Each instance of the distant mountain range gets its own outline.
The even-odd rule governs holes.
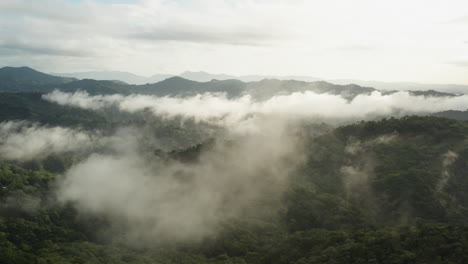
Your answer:
[[[234,79],[246,82],[259,81],[265,79],[294,80],[309,81],[307,82],[322,80],[318,78],[306,76],[285,76],[263,75],[247,75],[239,76],[224,74],[213,74],[201,71],[196,72],[192,71],[186,71],[178,75],[164,74],[156,74],[149,77],[133,74],[133,73],[117,71],[91,71],[89,72],[63,73],[51,73],[51,75],[81,79],[110,80],[118,80],[130,84],[135,84],[137,85],[158,82],[168,78],[178,76],[189,80],[201,82],[208,82],[212,80],[227,80]]]
[[[310,82],[323,80],[322,79],[308,76],[286,76],[264,75],[243,75],[239,76],[223,74],[213,74],[201,71],[195,72],[187,71],[180,74],[179,76],[186,79],[202,82],[207,82],[213,80],[228,80],[232,79],[239,80],[245,82],[251,82],[260,81],[266,79],[289,80],[293,80]]]
[[[452,84],[427,84],[411,82],[389,82],[371,81],[367,81],[352,79],[336,79],[332,80],[326,80],[335,84],[347,84],[351,83],[363,86],[373,87],[380,90],[404,90],[421,91],[432,90],[449,93],[460,94],[464,94],[468,93],[468,85]]]
[[[158,82],[139,85],[128,84],[119,80],[105,80],[83,79],[68,77],[62,77],[46,74],[27,67],[5,67],[0,69],[0,96],[16,100],[0,107],[6,107],[19,113],[29,113],[27,109],[16,109],[13,105],[34,99],[36,101],[41,99],[36,93],[47,93],[56,90],[67,92],[85,91],[91,95],[104,94],[143,94],[161,96],[191,96],[202,93],[225,93],[228,97],[233,98],[248,94],[257,100],[264,100],[276,95],[284,95],[296,92],[312,91],[316,93],[325,93],[339,95],[349,100],[360,94],[368,94],[380,90],[370,87],[365,87],[354,84],[338,85],[323,81],[314,81],[310,82],[295,80],[264,79],[257,81],[244,82],[236,79],[214,80],[203,82],[195,81],[176,76],[170,77]],[[468,111],[451,111],[430,114],[430,115],[460,120],[468,120]],[[456,94],[430,90],[424,91],[408,91],[414,95],[438,97],[457,96]],[[382,91],[383,94],[390,94],[394,91]],[[188,72],[183,76],[190,76]],[[40,102],[35,102],[40,106]]]
[[[31,83],[36,84],[61,84],[77,80],[76,78],[68,77],[60,77],[47,74],[37,71],[28,67],[4,67],[0,69],[0,78],[2,85],[9,84],[22,84],[20,83],[29,84]]]
[[[232,78],[228,75],[214,75],[219,78],[229,78],[224,80],[213,79],[203,82],[177,76],[157,76],[153,78],[164,79],[158,82],[138,85],[126,83],[120,80],[108,80],[82,79],[70,77],[62,77],[46,74],[27,67],[5,67],[0,69],[0,92],[35,92],[46,93],[57,89],[66,92],[85,91],[91,94],[130,94],[135,93],[162,96],[191,96],[202,93],[225,93],[229,97],[236,97],[248,94],[258,100],[264,100],[276,95],[283,95],[298,92],[312,91],[316,93],[327,93],[341,96],[350,100],[360,94],[369,94],[377,90],[376,88],[360,86],[355,84],[338,85],[323,81],[282,80],[278,79],[264,79],[246,82]],[[426,91],[412,91],[414,95],[433,96],[456,96],[454,94],[430,90]],[[206,79],[212,76],[207,73],[184,72],[182,76],[193,78]],[[115,75],[109,73],[108,77],[117,77],[121,74],[114,71]],[[396,91],[382,91],[388,94]]]
[[[150,77],[142,76],[127,72],[115,71],[90,71],[88,72],[64,73],[51,73],[51,75],[59,76],[64,77],[69,77],[79,79],[109,80],[116,80],[124,82],[128,84],[138,84],[155,83],[174,76],[169,74],[156,74]]]
[[[417,91],[434,90],[448,93],[463,94],[468,93],[468,85],[450,84],[427,84],[411,82],[392,82],[366,81],[354,79],[325,79],[308,76],[285,76],[263,75],[245,75],[239,76],[224,74],[214,74],[201,71],[196,72],[192,71],[186,71],[178,75],[164,74],[156,74],[149,77],[137,75],[128,72],[114,71],[94,71],[90,72],[64,73],[51,73],[52,75],[80,79],[111,80],[118,80],[126,83],[139,85],[141,84],[156,83],[168,78],[178,76],[189,80],[201,82],[208,82],[212,80],[229,80],[233,79],[245,82],[251,82],[260,81],[266,79],[289,80],[293,80],[309,82],[320,81],[326,81],[330,83],[341,85],[354,84],[366,87],[372,87],[379,90],[412,90]]]

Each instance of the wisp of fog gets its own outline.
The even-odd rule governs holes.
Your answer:
[[[91,96],[85,92],[67,93],[56,91],[43,96],[44,99],[58,104],[75,106],[87,109],[98,109],[116,105],[121,111],[134,112],[149,109],[156,115],[171,117],[180,116],[198,121],[213,122],[224,126],[237,127],[241,121],[248,119],[254,115],[270,115],[276,118],[309,118],[331,122],[339,120],[345,121],[352,121],[373,118],[380,116],[415,114],[436,112],[448,110],[467,110],[468,96],[464,95],[451,97],[417,96],[405,91],[386,94],[376,91],[369,94],[359,94],[350,101],[338,95],[324,93],[320,94],[311,91],[297,92],[287,95],[277,95],[263,101],[255,101],[250,95],[229,99],[223,94],[215,94],[207,93],[189,97],[159,97],[147,95],[105,95]]]
[[[58,154],[70,151],[74,151],[83,150],[96,144],[98,139],[98,135],[79,130],[69,129],[71,128],[53,127],[41,126],[37,124],[21,121],[9,121],[0,123],[0,158],[14,160],[28,160],[40,156],[44,157],[53,154]]]
[[[0,124],[0,157],[21,160],[73,151],[88,150],[90,154],[67,170],[59,177],[57,195],[60,202],[73,204],[82,214],[105,216],[111,222],[105,233],[134,244],[158,241],[198,240],[216,233],[224,222],[239,217],[260,217],[273,212],[280,207],[279,201],[282,193],[287,187],[287,180],[305,160],[304,139],[298,124],[311,120],[335,123],[373,118],[381,116],[427,113],[446,110],[465,110],[468,100],[468,96],[444,97],[414,96],[407,92],[361,94],[349,100],[337,95],[304,92],[275,96],[260,102],[247,95],[237,98],[228,99],[224,94],[203,94],[190,97],[160,97],[145,95],[105,95],[91,96],[85,92],[67,93],[56,91],[42,96],[46,100],[59,104],[95,110],[115,107],[123,112],[136,113],[147,109],[154,115],[168,119],[177,117],[212,124],[222,128],[223,133],[200,152],[196,162],[184,162],[165,155],[155,155],[151,137],[143,135],[149,131],[136,128],[119,128],[111,135],[104,136],[97,131],[85,131],[67,128],[42,126],[23,122],[8,122]],[[343,167],[342,172],[349,176],[349,189],[353,189],[354,183],[366,180],[366,173],[353,167]]]

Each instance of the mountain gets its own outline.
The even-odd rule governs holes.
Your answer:
[[[136,93],[163,96],[191,96],[202,93],[226,93],[228,97],[236,97],[248,94],[252,95],[254,98],[262,100],[277,95],[289,94],[293,92],[313,91],[319,93],[329,93],[342,95],[347,98],[351,98],[360,93],[370,93],[376,89],[361,87],[354,85],[335,85],[322,81],[314,82],[310,82],[291,80],[263,79],[259,81],[245,82],[235,79],[218,80],[212,79],[206,82],[199,82],[177,76],[167,78],[159,82],[140,85],[132,85],[116,81],[105,80],[83,79],[79,80],[66,77],[59,77],[46,74],[27,68],[2,68],[3,75],[0,75],[0,91],[7,92],[42,92],[46,93],[57,89],[62,91],[71,92],[82,90],[92,94],[113,94],[117,93],[124,94]],[[153,78],[160,78],[168,76],[156,76]]]
[[[107,120],[99,113],[91,111],[72,107],[62,106],[42,99],[42,94],[38,93],[0,93],[0,123],[11,120],[26,120],[32,122],[38,122],[43,124],[79,127],[94,128],[104,126],[108,124]]]
[[[132,86],[122,82],[118,81],[100,80],[87,79],[78,80],[73,82],[63,84],[59,86],[54,88],[60,90],[64,92],[69,92],[84,91],[88,93],[93,95],[102,94],[126,94],[130,93]]]
[[[70,77],[80,79],[110,80],[118,80],[130,84],[135,84],[137,85],[154,83],[176,76],[169,74],[155,74],[149,77],[133,74],[133,73],[117,71],[91,71],[87,72],[61,73],[50,73],[53,75],[65,77]],[[208,82],[212,80],[227,80],[234,79],[246,82],[259,81],[265,79],[293,80],[308,81],[317,81],[321,79],[307,76],[285,76],[263,75],[244,75],[240,76],[224,74],[214,74],[201,71],[196,72],[194,71],[186,71],[178,75],[178,76],[189,80],[201,82]]]
[[[137,86],[131,91],[138,93],[162,96],[192,96],[205,93],[226,93],[228,97],[237,97],[247,92],[246,88],[246,83],[236,80],[226,80],[222,81],[214,80],[207,82],[199,82],[190,80],[176,76],[157,83]]]
[[[170,74],[155,74],[147,78],[146,83],[154,83],[162,81],[169,78],[174,77],[174,75]]]
[[[28,67],[4,67],[0,69],[0,91],[22,92],[23,91],[41,91],[43,86],[47,86],[51,87],[75,81],[76,79],[72,78],[60,77],[55,76],[46,74],[35,70]]]
[[[349,84],[351,85],[336,85],[323,81],[308,82],[295,80],[264,79],[260,81],[247,83],[245,90],[256,99],[267,99],[275,95],[285,95],[297,92],[301,92],[310,91],[321,94],[322,93],[328,93],[342,96],[347,99],[351,99],[360,94],[369,94],[377,90],[369,87],[361,87],[357,85]]]
[[[468,110],[463,111],[449,110],[450,111],[445,111],[439,112],[432,114],[433,116],[442,117],[458,120],[463,121],[468,121]]]
[[[417,90],[411,90],[408,92],[412,95],[418,96],[435,97],[454,97],[458,95],[456,94],[444,92],[441,92],[433,90],[427,90],[423,91]]]
[[[308,82],[323,81],[338,85],[348,85],[353,84],[364,87],[372,87],[378,90],[387,91],[398,91],[402,90],[421,91],[431,90],[454,94],[464,94],[468,92],[468,85],[448,84],[427,84],[411,82],[392,82],[370,81],[366,81],[355,79],[326,79],[308,76],[292,75],[288,76],[266,75],[240,75],[218,74],[214,74],[202,71],[185,71],[177,76],[190,80],[201,82],[208,82],[212,80],[228,80],[233,79],[245,82],[257,82],[265,79],[292,80]],[[148,77],[142,76],[127,72],[113,71],[93,71],[89,72],[63,73],[52,73],[52,75],[82,79],[109,80],[119,80],[129,84],[134,84],[138,85],[155,83],[174,76],[170,74],[158,74]]]
[[[290,80],[295,80],[311,82],[322,80],[314,77],[306,76],[287,76],[265,75],[242,75],[240,76],[224,74],[213,74],[201,71],[196,72],[190,71],[185,71],[178,76],[192,80],[202,82],[207,82],[213,80],[227,80],[232,79],[239,80],[245,82],[262,81],[260,80],[267,79]]]
[[[214,79],[219,80],[235,79],[239,79],[234,76],[225,74],[211,74],[206,72],[200,71],[196,72],[190,71],[185,71],[179,75],[180,77],[191,80],[201,82],[208,82]]]
[[[57,84],[68,83],[77,79],[71,78],[67,78],[50,75],[37,71],[28,67],[4,67],[0,69],[0,80],[3,82],[21,83],[25,83],[30,84],[30,83],[41,84]]]
[[[128,84],[135,84],[139,85],[140,84],[153,83],[158,82],[173,76],[174,75],[162,74],[156,74],[150,77],[142,76],[127,72],[115,71],[91,71],[89,72],[62,73],[52,73],[53,75],[67,77],[71,77],[79,79],[83,79],[106,80],[118,80],[124,82]]]
[[[463,94],[468,93],[468,85],[448,84],[428,84],[409,82],[387,82],[371,81],[367,81],[352,79],[327,79],[328,82],[336,84],[340,84],[344,85],[353,83],[358,85],[363,86],[373,87],[380,90],[412,90],[417,91],[432,90],[449,93],[456,94]]]
[[[64,77],[58,77],[40,72],[27,67],[21,67],[17,68],[11,67],[5,67],[0,69],[0,92],[30,92],[47,93],[57,89],[62,91],[73,92],[80,90],[82,90],[92,94],[104,93],[105,94],[126,93],[130,86],[119,81],[100,81],[88,79],[79,80],[74,78]]]
[[[285,95],[297,92],[311,91],[317,93],[327,93],[341,96],[349,100],[360,94],[370,94],[378,89],[370,87],[365,87],[354,84],[338,85],[323,81],[311,81],[268,79],[263,79],[256,81],[245,82],[232,78],[223,80],[215,79],[204,82],[196,81],[178,76],[170,77],[158,82],[139,85],[131,85],[121,81],[85,79],[80,80],[64,77],[59,77],[46,74],[25,67],[19,68],[5,67],[0,70],[0,92],[50,92],[56,89],[67,92],[74,92],[80,90],[93,94],[128,94],[135,93],[162,96],[192,96],[205,93],[224,93],[230,98],[246,95],[250,95],[257,100],[264,100],[279,95]],[[213,76],[203,72],[186,72],[184,76],[194,79],[205,79],[213,77],[224,78],[231,77],[227,75]],[[432,96],[457,96],[454,94],[430,90],[426,91],[410,91],[413,95]],[[168,77],[167,75],[159,75],[152,78],[159,78]],[[397,90],[383,92],[387,94],[393,93]]]

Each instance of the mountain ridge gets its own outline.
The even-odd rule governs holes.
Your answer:
[[[50,92],[56,89],[67,92],[82,90],[92,94],[112,94],[116,93],[125,94],[135,93],[162,96],[191,96],[206,93],[224,93],[231,98],[249,94],[255,99],[264,100],[273,96],[309,91],[317,93],[328,93],[341,96],[349,100],[360,94],[368,94],[380,90],[370,87],[365,87],[354,84],[339,85],[321,80],[312,82],[300,80],[285,80],[270,78],[247,82],[236,79],[219,80],[215,79],[204,82],[196,81],[178,76],[172,76],[158,82],[138,85],[125,83],[120,81],[87,79],[74,79],[66,77],[59,77],[43,73],[27,67],[5,67],[0,69],[0,92]],[[431,91],[412,91],[414,95],[431,96],[455,96],[457,95],[433,90]],[[397,91],[380,91],[389,94]]]
[[[291,75],[282,76],[268,75],[233,75],[221,73],[215,74],[203,71],[184,71],[178,75],[170,74],[155,74],[149,77],[135,74],[129,72],[115,71],[97,71],[93,72],[58,73],[51,73],[52,75],[68,77],[74,77],[80,79],[89,78],[101,80],[106,80],[113,79],[123,81],[129,84],[142,84],[158,82],[173,76],[178,76],[195,81],[206,82],[213,80],[221,80],[236,79],[245,82],[259,81],[263,79],[296,80],[312,82],[322,80],[333,84],[340,85],[355,84],[360,86],[371,87],[381,90],[391,91],[396,90],[410,90],[417,91],[434,90],[449,93],[459,94],[468,92],[468,85],[464,84],[433,84],[413,82],[405,82],[397,81],[393,82],[352,79],[341,79],[321,78],[309,76]],[[121,76],[114,75],[121,72]],[[128,75],[134,77],[125,77]]]

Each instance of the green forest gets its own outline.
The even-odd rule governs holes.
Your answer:
[[[173,243],[149,243],[141,247],[135,247],[117,240],[107,240],[97,235],[108,219],[96,216],[84,217],[70,204],[65,206],[56,202],[53,190],[57,177],[81,158],[71,153],[64,155],[53,155],[23,162],[4,160],[0,161],[0,263],[302,263],[468,263],[468,177],[466,173],[468,165],[468,123],[447,118],[407,116],[402,118],[391,118],[374,121],[364,121],[335,128],[327,127],[320,135],[307,134],[306,161],[288,181],[288,189],[278,197],[280,209],[266,217],[225,220],[219,233],[199,241],[177,241]],[[52,125],[110,129],[115,125],[141,122],[136,118],[118,119],[107,113],[100,113],[46,103],[36,94],[1,94],[2,120],[18,119]],[[154,119],[155,132],[179,143],[184,137],[186,144],[180,144],[179,149],[163,154],[189,162],[210,143],[188,126],[180,127],[177,123],[162,125],[165,121]],[[155,158],[162,152],[155,149],[153,154]],[[305,134],[311,127],[304,126]]]
[[[314,89],[318,92],[344,96],[349,101],[359,94],[374,92],[372,88],[353,86],[337,86],[323,82],[312,83],[294,82],[271,80],[249,83],[231,80],[220,82],[199,83],[176,77],[156,84],[136,86],[113,82],[53,77],[23,67],[17,75],[12,68],[3,68],[1,72],[0,115],[0,241],[0,263],[165,263],[298,264],[319,263],[342,264],[361,263],[468,263],[468,127],[466,111],[446,111],[429,114],[378,117],[332,125],[322,121],[304,120],[290,133],[301,138],[300,146],[292,152],[286,152],[286,164],[267,163],[252,175],[259,178],[249,182],[265,195],[242,198],[245,193],[220,186],[220,190],[230,190],[223,203],[227,205],[222,214],[229,215],[229,210],[237,210],[233,217],[220,217],[210,234],[180,239],[169,231],[152,233],[149,229],[148,236],[127,237],[126,228],[140,229],[144,233],[148,223],[142,222],[115,223],[115,216],[97,211],[93,213],[83,211],[78,202],[60,200],[59,185],[65,181],[68,173],[90,157],[112,156],[119,152],[142,156],[154,171],[158,164],[176,163],[181,169],[170,175],[184,186],[192,187],[193,176],[182,168],[195,168],[207,159],[206,153],[215,150],[213,160],[236,159],[240,163],[228,168],[249,174],[249,160],[228,152],[243,145],[239,138],[226,137],[226,128],[188,118],[157,115],[149,109],[127,113],[116,106],[96,109],[59,104],[43,99],[44,94],[58,88],[62,91],[73,92],[82,89],[90,94],[129,94],[133,91],[170,97],[174,93],[196,94],[201,92],[228,91],[228,96],[235,96],[248,89],[254,98],[265,99],[289,89],[286,94]],[[130,134],[139,134],[136,151],[124,144],[122,149],[105,148],[97,143],[84,151],[68,150],[54,153],[52,140],[46,147],[52,150],[30,158],[14,159],[9,154],[34,143],[33,138],[24,137],[16,149],[2,150],[4,142],[13,134],[56,127],[73,130],[85,135],[98,135],[111,144],[117,140],[119,128],[132,127]],[[286,148],[294,142],[255,141],[263,138],[254,138],[246,150],[254,152],[264,144]],[[287,171],[288,176],[280,184],[268,180],[278,176],[275,170],[290,163],[293,169]],[[186,216],[193,216],[192,208],[181,207],[170,211],[178,217],[170,219],[176,222]],[[453,95],[429,91],[415,94],[421,98]],[[183,196],[184,192],[169,193],[168,197]],[[232,206],[237,201],[248,201],[238,208]],[[211,214],[210,210],[196,213],[202,216]],[[273,133],[277,126],[267,131]],[[111,200],[108,206],[116,206]]]

